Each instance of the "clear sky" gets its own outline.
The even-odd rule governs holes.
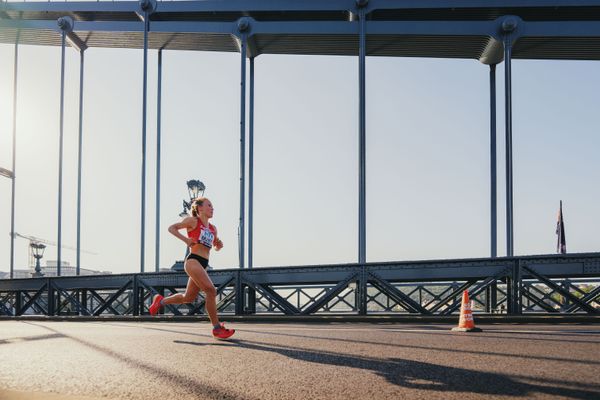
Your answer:
[[[484,257],[490,256],[489,68],[475,60],[457,60],[368,57],[367,66],[367,261],[384,261]],[[358,61],[356,57],[260,56],[256,59],[254,259],[255,267],[357,262],[358,222]],[[513,61],[514,230],[515,254],[554,254],[556,246],[555,224],[559,201],[563,199],[568,252],[600,252],[600,125],[598,113],[598,62],[540,61]],[[163,60],[162,162],[160,267],[168,267],[183,257],[184,245],[166,232],[169,224],[178,221],[188,179],[202,179],[215,208],[214,222],[226,247],[210,259],[216,269],[238,266],[237,234],[239,213],[239,54],[164,51]],[[82,254],[82,267],[122,273],[139,271],[141,146],[142,50],[90,49],[86,51],[83,142],[82,248],[98,254]],[[18,82],[16,232],[57,241],[57,196],[60,66],[60,48],[20,46]],[[63,194],[63,244],[76,245],[76,204],[79,56],[74,49],[67,48]],[[146,271],[154,270],[157,51],[149,51]],[[14,45],[0,45],[0,167],[11,167],[13,60]],[[505,255],[503,67],[498,66],[498,255]],[[0,272],[9,270],[10,228],[10,180],[0,177]],[[16,269],[27,266],[28,241],[16,239]],[[62,259],[75,265],[75,251],[63,250]],[[56,259],[56,248],[48,246],[44,259]]]

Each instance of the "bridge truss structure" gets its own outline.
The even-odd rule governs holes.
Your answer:
[[[81,54],[80,85],[79,157],[81,161],[83,64],[85,51],[91,47],[143,49],[143,85],[140,274],[0,281],[0,314],[16,316],[31,313],[54,315],[75,312],[79,315],[140,315],[146,312],[148,300],[154,293],[168,293],[184,287],[187,278],[181,273],[146,273],[145,234],[147,66],[149,49],[158,50],[159,89],[157,95],[158,111],[161,103],[160,81],[163,50],[216,51],[240,53],[240,215],[239,268],[210,272],[219,291],[221,309],[238,314],[268,312],[303,315],[343,310],[361,315],[375,312],[428,314],[451,314],[457,311],[459,293],[466,288],[482,310],[517,314],[536,311],[597,314],[599,289],[594,280],[600,276],[600,253],[533,257],[514,257],[513,233],[512,112],[512,59],[575,60],[600,60],[600,0],[239,0],[169,1],[144,0],[107,2],[0,2],[0,43],[15,43],[15,114],[18,44],[61,46],[61,98],[57,241],[60,250],[62,214],[62,153],[65,48],[71,47]],[[490,259],[376,263],[366,263],[366,136],[365,61],[367,56],[457,58],[478,60],[489,69],[490,98]],[[270,268],[253,268],[252,245],[254,59],[263,54],[339,55],[357,57],[358,107],[356,111],[358,140],[358,248],[357,264]],[[496,65],[504,63],[504,95],[506,195],[506,257],[498,257],[497,244]],[[200,313],[203,305],[201,300],[189,307],[167,308],[174,315]],[[16,178],[13,146],[13,168],[5,176],[13,181],[10,232],[14,232],[14,183]],[[81,166],[79,161],[78,184],[77,243],[79,249]],[[157,221],[155,268],[158,272],[160,226]],[[160,110],[157,123],[157,154],[160,154]],[[156,221],[160,220],[160,190],[157,190]],[[158,156],[156,180],[160,189],[160,160]],[[582,290],[583,280],[589,280],[592,290]],[[249,94],[245,83],[249,63]],[[246,162],[246,139],[249,143],[249,158]],[[11,243],[11,279],[14,249]]]
[[[476,312],[507,315],[536,314],[573,314],[600,315],[600,253],[573,255],[430,261],[418,262],[355,264],[220,270],[208,272],[218,291],[218,308],[222,313],[239,315],[268,314],[297,316],[337,314],[350,315],[451,315],[459,311],[462,292],[468,289]],[[9,316],[37,315],[60,316],[140,316],[146,314],[154,294],[166,295],[185,290],[188,278],[183,272],[61,277],[6,280],[0,281],[0,315]],[[166,306],[164,313],[173,316],[204,314],[204,298],[200,295],[192,304]]]

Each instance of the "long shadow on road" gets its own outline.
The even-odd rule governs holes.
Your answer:
[[[54,333],[45,338],[54,338],[58,337],[67,338],[103,354],[111,357],[127,365],[132,368],[142,370],[149,374],[153,375],[155,379],[163,380],[168,385],[176,385],[182,388],[187,392],[191,392],[202,399],[217,399],[221,400],[225,399],[248,399],[248,397],[236,393],[232,393],[215,386],[197,381],[175,373],[169,370],[138,361],[126,355],[116,352],[111,349],[96,344],[92,342],[75,337],[46,326],[42,324],[27,322],[27,324],[43,328]]]
[[[388,342],[385,343],[372,341],[351,339],[344,338],[326,337],[269,331],[267,332],[249,329],[237,329],[241,332],[246,332],[263,335],[271,335],[293,337],[317,340],[345,342],[351,343],[368,344],[383,346],[388,346],[402,348],[406,348],[421,349],[431,351],[438,351],[463,354],[467,353],[472,354],[513,358],[536,359],[546,361],[553,361],[570,363],[588,365],[600,365],[600,361],[571,359],[545,356],[540,356],[525,354],[499,353],[501,352],[468,350],[464,349],[453,349],[445,347],[423,346],[412,344],[408,345]],[[483,336],[479,335],[475,338],[480,338]]]
[[[580,399],[600,398],[600,385],[593,383],[569,382],[532,377],[517,376],[472,370],[398,358],[371,358],[296,347],[292,346],[236,339],[226,343],[220,342],[214,343],[174,340],[176,344],[199,346],[232,346],[249,350],[274,353],[300,361],[340,367],[353,368],[370,371],[385,378],[391,384],[406,388],[439,392],[467,392],[489,395],[526,396],[536,393]],[[134,368],[141,369],[157,377],[182,387],[206,398],[244,398],[238,394],[232,394],[225,390],[190,379],[153,365],[149,365],[91,342],[69,335],[41,324],[28,323],[52,332],[48,335],[41,335],[33,338],[40,340],[64,337],[104,354],[112,357]],[[143,327],[147,329],[160,330],[184,335],[203,336],[196,333],[157,328]]]
[[[269,336],[273,335],[306,339],[364,344],[369,344],[379,346],[387,346],[401,348],[419,349],[431,351],[437,351],[463,354],[467,353],[476,355],[495,356],[509,358],[514,358],[535,359],[543,361],[549,361],[560,362],[583,365],[599,365],[600,361],[571,359],[558,357],[505,353],[486,351],[486,352],[462,349],[453,349],[441,347],[425,346],[421,346],[413,344],[408,345],[388,342],[385,343],[373,341],[342,338],[324,337],[310,335],[287,333],[269,331],[267,332],[243,328],[237,330],[240,332],[245,332]],[[143,326],[143,329],[162,331],[187,335],[198,336],[198,334],[169,329]],[[477,336],[478,339],[486,336]]]
[[[47,335],[28,336],[11,338],[3,339],[0,340],[0,344],[10,344],[18,342],[23,342],[43,340],[58,338],[64,337],[60,334],[45,334]]]
[[[589,389],[573,388],[573,383],[563,383],[572,387],[556,386],[562,382],[551,382],[547,385],[540,385],[523,382],[506,375],[446,366],[398,358],[384,359],[372,359],[368,358],[321,351],[313,351],[294,347],[273,345],[244,340],[231,340],[230,345],[245,349],[275,353],[291,358],[302,361],[321,364],[369,370],[383,377],[392,384],[407,388],[440,392],[466,392],[490,395],[527,396],[533,393],[537,393],[581,399],[599,398],[600,392],[600,385],[588,385]],[[177,340],[173,343],[198,346],[210,345],[204,342],[195,342]]]

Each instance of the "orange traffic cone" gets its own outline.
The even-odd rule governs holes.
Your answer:
[[[467,289],[463,292],[459,323],[458,327],[452,328],[452,331],[471,332],[481,332],[481,329],[475,327],[474,320],[472,314],[472,308]]]

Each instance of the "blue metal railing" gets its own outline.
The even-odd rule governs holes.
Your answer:
[[[468,290],[476,311],[512,315],[531,313],[600,315],[600,252],[554,256],[539,256],[454,260],[305,266],[244,269],[212,270],[209,274],[218,291],[218,306],[221,311],[240,315],[261,313],[285,315],[347,314],[365,315],[374,314],[450,315],[459,312],[462,291]],[[24,314],[101,316],[114,315],[146,315],[152,297],[157,293],[167,294],[185,290],[188,278],[184,273],[170,272],[166,273],[149,273],[0,280],[0,315],[19,316]],[[175,316],[203,313],[204,298],[200,296],[193,304],[167,307],[165,314]]]

